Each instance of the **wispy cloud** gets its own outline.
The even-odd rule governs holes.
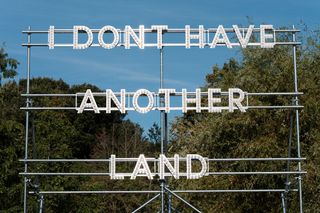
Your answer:
[[[67,64],[71,67],[75,67],[78,70],[86,70],[90,71],[90,75],[103,76],[108,75],[104,77],[111,77],[115,79],[123,79],[124,76],[127,81],[147,83],[159,83],[159,77],[142,71],[138,71],[135,69],[126,67],[126,65],[120,63],[107,61],[100,61],[89,59],[85,59],[82,57],[77,58],[68,56],[69,57],[61,56],[62,55],[56,56],[45,54],[41,54],[35,53],[32,54],[32,58],[40,60],[50,61],[50,64],[55,63],[62,63]],[[189,82],[172,79],[165,79],[166,83],[170,85],[184,86],[189,85]],[[12,53],[16,55],[26,55],[26,52],[23,50],[11,50]]]

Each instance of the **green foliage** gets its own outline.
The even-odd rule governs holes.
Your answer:
[[[117,112],[109,114],[104,113],[98,114],[87,112],[80,114],[74,111],[64,111],[44,110],[30,112],[29,151],[29,158],[50,159],[61,158],[66,159],[109,158],[112,153],[120,157],[136,157],[141,153],[151,154],[150,150],[154,150],[153,145],[144,137],[142,128],[129,120],[124,120],[124,115]],[[25,116],[20,107],[25,105],[25,98],[21,98],[20,94],[25,92],[26,80],[21,80],[18,84],[9,81],[0,88],[0,107],[1,111],[0,118],[0,159],[2,171],[0,177],[0,212],[20,212],[22,207],[23,185],[23,177],[17,174],[23,171],[23,164],[17,160],[24,158]],[[129,212],[149,197],[149,195],[120,197],[112,195],[99,196],[73,195],[45,196],[45,212]],[[123,190],[134,189],[138,190],[137,185],[151,190],[159,186],[153,182],[147,181],[143,178],[139,178],[134,182],[129,180],[121,181],[111,181],[109,177],[103,177],[42,176],[38,177],[30,177],[29,190],[109,190]],[[87,84],[70,86],[62,80],[55,80],[47,78],[36,78],[31,80],[31,93],[71,93],[82,92],[89,88],[95,91],[101,91],[96,86]],[[28,172],[102,172],[107,171],[108,165],[104,163],[100,164],[78,163],[40,163],[28,165]],[[64,106],[73,104],[74,100],[66,98],[33,98],[31,102],[32,106]],[[38,212],[38,196],[28,195],[28,202],[29,212]],[[122,170],[130,167],[130,165],[120,165],[117,169]],[[104,101],[97,98],[97,102]]]
[[[266,157],[287,157],[288,151],[289,126],[291,111],[287,110],[251,110],[245,113],[236,112],[232,113],[225,112],[217,114],[204,113],[200,114],[188,113],[174,122],[172,131],[173,141],[171,149],[172,153],[191,153],[195,152],[211,158]],[[223,91],[236,87],[249,92],[294,92],[292,50],[288,47],[277,47],[272,49],[247,48],[243,52],[243,59],[239,62],[232,58],[220,68],[215,66],[212,73],[206,76],[206,85],[204,89],[211,87],[222,88]],[[308,171],[307,175],[303,176],[303,189],[306,212],[317,212],[319,208],[319,183],[320,173],[316,168],[320,165],[319,152],[320,141],[319,104],[320,85],[319,42],[315,42],[319,37],[309,39],[309,44],[299,49],[298,53],[299,91],[305,94],[299,101],[305,107],[300,112],[302,155],[309,159],[302,164],[304,170]],[[281,207],[280,193],[250,193],[244,194],[230,193],[228,194],[192,195],[185,196],[194,204],[206,212],[281,212]],[[248,189],[271,188],[285,188],[285,176],[274,175],[264,176],[257,176],[244,175],[242,176],[211,176],[195,181],[172,181],[177,188],[192,189],[200,188],[210,189]],[[209,163],[212,171],[281,171],[286,169],[286,163],[255,162],[257,163],[232,162],[228,163]],[[290,105],[292,101],[287,98],[266,96],[258,98],[250,98],[250,105]],[[297,193],[291,192],[289,196],[289,212],[295,212],[298,207]],[[290,176],[291,188],[297,188],[297,182],[295,176]],[[292,153],[297,156],[295,141],[294,142]],[[297,170],[297,164],[291,164],[291,170]]]
[[[1,81],[2,77],[5,78],[11,78],[15,77],[17,73],[16,70],[19,63],[18,61],[12,58],[9,58],[7,53],[5,51],[3,47],[1,47],[0,50],[0,87],[1,85]]]
[[[17,115],[21,115],[19,108],[19,92],[15,82],[10,82],[0,89],[0,107],[1,111],[0,116],[0,162],[1,166],[0,183],[0,211],[4,209],[8,212],[16,212],[20,211],[22,206],[20,202],[22,190],[22,178],[17,175],[17,171],[23,171],[23,165],[18,160],[23,154],[23,150],[24,126],[21,120],[17,119]]]
[[[153,143],[157,144],[158,142],[158,145],[161,141],[161,129],[158,125],[157,123],[153,123],[152,127],[148,130],[148,134],[149,140]]]
[[[125,115],[118,112],[109,114],[86,112],[78,114],[74,111],[64,111],[45,110],[30,113],[29,158],[109,158],[112,153],[120,157],[137,157],[141,152],[153,158],[159,152],[160,129],[155,123],[147,132],[148,137],[143,137],[143,129],[137,124],[125,119]],[[295,115],[288,110],[252,110],[245,113],[188,113],[174,121],[172,125],[172,136],[168,155],[194,153],[213,158],[254,157],[287,157],[290,117]],[[307,39],[307,43],[298,50],[299,91],[304,93],[299,102],[305,107],[300,111],[301,144],[302,156],[308,159],[302,162],[302,166],[308,173],[303,176],[303,190],[305,212],[317,212],[320,208],[319,168],[320,160],[320,111],[318,98],[320,93],[320,54],[319,35],[315,34]],[[281,46],[271,49],[250,48],[244,49],[241,60],[231,59],[221,67],[213,66],[213,72],[206,76],[206,85],[202,88],[216,87],[225,90],[232,87],[237,87],[249,92],[289,92],[294,91],[292,49]],[[25,105],[25,99],[19,95],[25,93],[26,81],[22,79],[18,84],[13,81],[6,82],[0,89],[0,162],[1,166],[0,183],[0,212],[22,212],[23,177],[17,174],[23,171],[25,165],[17,160],[24,158],[25,112],[19,108]],[[281,201],[279,193],[212,193],[210,194],[183,194],[183,197],[205,212],[281,212]],[[45,212],[130,212],[154,195],[51,195],[45,196]],[[108,177],[47,176],[37,178],[32,176],[29,190],[138,190],[142,189],[159,190],[158,180],[149,181],[144,178],[138,178],[134,181],[128,180],[112,180]],[[273,175],[265,176],[233,176],[210,176],[197,180],[177,180],[169,179],[170,187],[174,189],[239,189],[284,188],[286,176]],[[46,78],[36,78],[31,81],[31,93],[70,93],[83,92],[89,88],[93,91],[101,91],[96,86],[87,84],[70,86],[63,81]],[[109,165],[105,163],[43,163],[29,166],[28,171],[57,172],[105,172]],[[225,164],[212,162],[209,167],[214,171],[265,171],[269,170],[282,171],[286,169],[286,162],[271,163],[267,162],[230,162]],[[3,77],[9,78],[14,76],[18,62],[11,58],[1,48],[0,53],[0,66]],[[74,99],[62,98],[32,98],[32,106],[65,106],[74,104]],[[263,96],[250,99],[250,105],[288,105],[293,102],[288,98]],[[289,212],[297,212],[297,193],[289,192]],[[38,212],[38,197],[29,195],[28,204],[29,212]],[[180,212],[190,212],[189,208],[174,198],[173,207]],[[129,163],[117,164],[117,171],[127,171],[134,166]],[[157,212],[159,203],[155,202],[146,208],[147,212]],[[291,188],[297,188],[296,177],[290,176]],[[292,156],[296,157],[296,146],[293,140]],[[297,170],[296,164],[292,163],[289,169]],[[97,99],[98,104],[105,100]]]

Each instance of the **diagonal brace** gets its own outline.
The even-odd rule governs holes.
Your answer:
[[[160,196],[160,193],[158,194],[143,204],[139,207],[133,211],[132,212],[132,213],[136,213],[137,212],[141,209],[143,208],[150,203],[156,199]]]
[[[188,201],[185,200],[181,197],[167,188],[165,188],[166,190],[167,191],[174,196],[179,199],[195,211],[199,213],[201,213],[201,211],[199,210],[188,202]]]

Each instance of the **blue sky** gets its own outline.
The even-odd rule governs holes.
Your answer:
[[[75,25],[85,25],[91,28],[100,28],[105,25],[111,25],[121,29],[127,24],[136,27],[141,24],[147,27],[158,24],[164,24],[174,28],[183,28],[186,24],[196,27],[201,24],[207,27],[216,27],[220,24],[230,28],[232,24],[248,25],[247,15],[256,26],[264,23],[273,24],[275,28],[284,26],[289,27],[293,25],[299,26],[302,21],[311,28],[319,27],[319,15],[320,1],[316,0],[304,1],[298,0],[270,1],[255,0],[203,1],[199,0],[181,1],[161,1],[157,0],[131,1],[118,0],[114,1],[102,1],[92,0],[88,1],[72,0],[56,1],[32,0],[2,0],[0,16],[0,42],[5,42],[5,46],[9,56],[18,59],[20,63],[18,78],[26,78],[26,48],[21,47],[21,43],[26,41],[26,37],[22,35],[21,31],[27,29],[29,25],[35,30],[47,30],[51,24],[58,28],[71,28]],[[107,51],[101,48],[90,48],[84,51],[76,51],[71,48],[57,48],[51,51],[44,47],[32,49],[31,77],[43,76],[57,79],[61,78],[70,84],[90,83],[98,86],[102,89],[110,88],[118,92],[122,87],[128,91],[134,91],[140,88],[145,88],[156,92],[159,87],[159,50],[153,48],[141,50],[136,48],[128,50],[117,48]],[[192,90],[204,84],[205,75],[211,72],[213,64],[222,64],[231,57],[240,57],[240,50],[235,47],[232,51],[222,47],[213,49],[204,49],[166,48],[164,52],[165,88],[185,89]],[[142,115],[132,111],[127,117],[140,124],[144,129],[148,129],[154,122],[159,122],[159,112],[154,112]],[[171,113],[168,118],[172,121],[179,113]]]

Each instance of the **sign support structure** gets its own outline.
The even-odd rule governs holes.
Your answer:
[[[300,158],[301,156],[300,134],[300,127],[299,114],[299,110],[296,109],[295,111],[296,117],[296,137],[297,157]],[[298,80],[297,71],[296,52],[296,45],[293,45],[293,55],[294,75],[294,88],[295,92],[298,91]],[[302,178],[301,173],[298,177],[299,197],[299,202],[300,212],[303,212],[303,206],[302,187]],[[295,105],[299,105],[299,101],[298,96],[295,96]],[[298,165],[298,171],[300,171],[302,170],[301,163],[299,160]],[[292,35],[294,41],[296,40],[296,36],[294,32]]]
[[[31,46],[28,46],[27,49],[27,84],[26,93],[29,94],[30,92],[30,84],[31,60]],[[25,113],[26,114],[25,133],[25,158],[23,159],[28,160],[28,149],[29,129],[29,112],[27,109]],[[24,208],[24,212],[27,212],[27,206],[28,184],[29,180],[27,176],[24,176],[24,193],[23,200]],[[27,161],[25,161],[24,164],[24,171],[27,172],[28,170],[28,165]],[[28,96],[28,98],[26,100],[26,106],[29,107],[31,102],[31,101]],[[28,44],[31,43],[31,35],[32,34],[28,33]],[[28,28],[29,32],[31,29],[30,25]]]
[[[275,45],[287,45],[292,46],[292,54],[293,62],[294,92],[288,93],[277,92],[265,93],[246,93],[247,109],[253,110],[262,109],[283,109],[290,110],[290,121],[287,157],[269,158],[206,158],[208,165],[206,175],[285,175],[285,180],[284,187],[279,189],[216,189],[178,190],[170,189],[168,175],[159,180],[160,186],[159,190],[142,190],[134,191],[126,190],[114,191],[110,190],[92,191],[42,191],[36,177],[41,176],[110,176],[111,172],[99,173],[94,173],[80,172],[76,173],[46,172],[33,172],[28,168],[28,164],[44,163],[67,162],[71,163],[76,162],[111,162],[111,159],[37,159],[35,155],[30,158],[29,144],[30,118],[37,110],[42,110],[46,109],[55,110],[76,110],[78,106],[68,107],[41,107],[33,106],[32,99],[44,97],[71,97],[77,99],[77,94],[30,94],[31,57],[31,47],[49,47],[49,49],[54,49],[54,47],[71,47],[75,45],[71,44],[54,44],[54,33],[67,34],[71,34],[75,31],[71,29],[56,29],[52,27],[47,31],[43,31],[31,30],[31,27],[21,33],[27,34],[27,42],[21,45],[27,47],[27,76],[26,93],[21,96],[26,98],[25,107],[21,107],[25,112],[26,117],[25,124],[25,142],[24,159],[19,160],[24,164],[24,171],[20,173],[23,177],[24,185],[23,205],[24,213],[27,213],[28,207],[28,195],[37,195],[39,213],[45,211],[45,195],[86,194],[156,194],[151,198],[131,212],[138,212],[157,199],[161,199],[160,212],[176,212],[172,204],[172,199],[175,198],[179,200],[195,212],[202,212],[197,208],[184,199],[180,194],[193,193],[268,193],[279,193],[283,212],[288,212],[288,193],[297,193],[299,205],[299,212],[303,213],[303,204],[302,175],[306,173],[302,168],[302,161],[307,159],[301,156],[300,128],[299,111],[303,106],[299,106],[299,100],[298,96],[303,94],[298,91],[297,56],[296,57],[297,46],[301,43],[296,41],[296,33],[300,31],[296,29],[286,29],[276,30],[272,28],[272,25],[264,25],[264,30],[251,26],[248,28],[240,28],[236,27],[223,29],[223,27],[203,29],[203,26],[198,28],[174,29],[169,29],[166,25],[161,27],[149,29],[142,27],[138,29],[131,29],[126,31],[118,30],[109,26],[102,28],[105,30],[88,30],[88,28],[78,27],[77,33],[86,33],[90,32],[90,38],[92,41],[92,35],[99,32],[99,42],[103,45],[93,44],[78,44],[77,49],[101,46],[108,49],[120,46],[130,50],[130,47],[157,47],[160,52],[160,89],[165,89],[164,66],[164,47],[183,46],[187,48],[199,46],[200,49],[211,45],[205,42],[205,38],[211,36],[211,33],[221,32],[222,38],[216,35],[211,46],[227,46],[229,48],[233,46],[258,46],[271,48]],[[270,162],[279,161],[286,162],[286,171],[245,171],[241,172],[233,171],[210,171],[209,162],[244,162]],[[292,97],[292,101],[290,106],[249,106],[248,96],[263,96],[276,95]],[[168,134],[168,112],[164,111],[165,99],[165,94],[159,95],[160,116],[161,136],[161,154],[166,156],[169,137]],[[140,32],[144,29],[148,33],[161,34],[161,42],[156,43],[144,44],[142,37],[135,36],[134,39],[137,44],[130,44],[130,38],[124,43],[118,38],[126,32],[130,35]],[[166,34],[183,33],[199,33],[199,35],[193,34],[186,39],[189,43],[184,44],[180,43],[161,43]],[[107,44],[102,40],[100,34],[112,29],[112,33],[119,34],[115,41],[119,43]],[[31,38],[32,34],[36,34],[49,35],[48,43],[32,43]],[[257,43],[250,43],[246,35],[260,31],[264,33],[261,37],[261,44]],[[293,36],[291,41],[276,41],[276,33],[286,33]],[[225,36],[229,33],[237,33],[237,38],[242,38],[240,43],[231,42],[230,44],[226,43],[229,39]],[[136,158],[119,158],[118,160],[122,162],[129,162],[136,161]],[[201,44],[190,43],[190,39],[198,39]],[[35,146],[34,133],[34,126],[32,127],[33,150]],[[159,162],[159,159],[150,158],[146,158],[146,161]],[[266,34],[265,29],[273,29],[272,33]],[[269,38],[273,38],[273,43],[267,42]],[[292,165],[298,168],[291,172]],[[201,41],[200,36],[202,32],[205,35]],[[122,173],[123,176],[128,177],[128,173]],[[293,153],[293,148],[296,148],[296,153]],[[154,31],[154,29],[161,29],[161,31]],[[292,181],[292,175],[296,178]],[[181,158],[183,161],[187,158]]]

